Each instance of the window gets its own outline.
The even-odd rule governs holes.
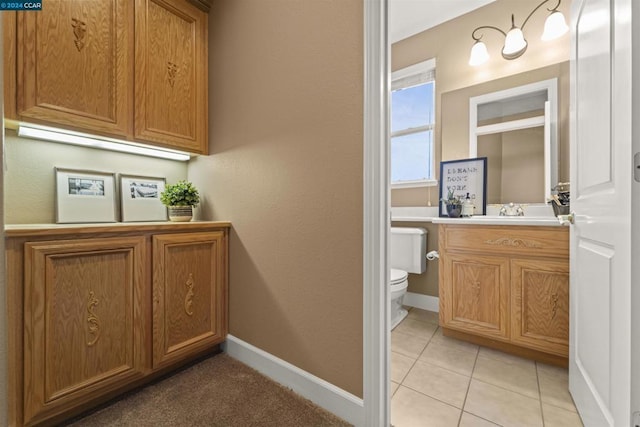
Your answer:
[[[435,185],[433,136],[435,121],[435,60],[432,59],[392,73],[391,99],[391,183],[393,188],[402,187],[425,186]]]

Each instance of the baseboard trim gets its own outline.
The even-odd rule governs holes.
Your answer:
[[[408,292],[405,296],[403,301],[403,305],[422,309],[435,312],[439,312],[439,298],[422,294]]]
[[[364,425],[364,407],[363,400],[343,390],[338,387],[299,368],[232,335],[228,335],[226,341],[223,345],[223,350],[230,356],[242,362],[284,386],[290,388],[295,392],[314,403],[357,427]]]

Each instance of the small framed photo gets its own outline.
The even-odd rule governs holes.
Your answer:
[[[439,196],[440,200],[446,197],[448,193],[452,192],[454,197],[464,200],[468,194],[475,207],[474,211],[476,215],[486,215],[487,161],[486,157],[475,158],[440,162],[440,171]],[[448,216],[446,210],[443,206],[444,202],[439,202],[439,217]]]
[[[150,221],[167,221],[167,208],[160,202],[160,194],[165,190],[166,178],[124,175],[120,175],[121,213],[123,222]]]
[[[95,171],[66,169],[55,167],[56,179],[56,223],[83,223],[116,222],[115,183],[115,174]]]

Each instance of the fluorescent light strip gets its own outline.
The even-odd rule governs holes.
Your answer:
[[[50,128],[20,124],[18,127],[18,136],[74,145],[84,146],[88,147],[139,155],[182,161],[188,161],[191,156],[187,153],[177,151],[144,147],[144,146],[128,142],[115,139],[90,136],[54,128]]]

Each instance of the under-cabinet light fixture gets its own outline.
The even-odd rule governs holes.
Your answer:
[[[469,61],[469,65],[474,66],[480,65],[489,59],[489,55],[486,46],[482,40],[483,34],[477,35],[477,32],[483,29],[492,29],[497,31],[504,35],[505,40],[502,52],[503,59],[512,60],[518,58],[526,51],[528,44],[524,37],[523,30],[530,17],[542,6],[552,0],[545,0],[530,12],[520,27],[515,26],[515,19],[513,13],[511,16],[512,25],[510,30],[506,33],[502,30],[494,26],[481,26],[476,28],[472,33],[472,37],[475,42],[472,47]],[[550,13],[545,22],[544,29],[541,40],[546,41],[552,40],[558,38],[566,33],[569,28],[566,23],[564,15],[558,9],[562,0],[557,0],[556,6],[551,9],[547,9]]]
[[[189,153],[166,149],[153,148],[130,142],[111,138],[84,134],[66,130],[35,125],[20,124],[18,127],[18,136],[55,142],[126,153],[180,161],[188,161],[190,157]]]

